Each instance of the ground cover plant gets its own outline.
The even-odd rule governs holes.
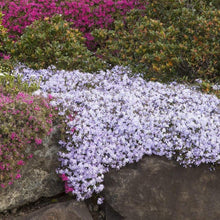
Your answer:
[[[57,100],[50,103],[55,106],[62,106],[63,110],[68,110],[74,115],[74,119],[66,121],[67,128],[66,132],[67,138],[58,142],[62,146],[59,156],[62,165],[57,171],[66,183],[66,192],[72,191],[79,201],[91,197],[93,193],[100,193],[103,189],[103,182],[104,174],[111,168],[119,169],[129,163],[140,160],[145,155],[159,155],[176,160],[184,166],[197,166],[203,163],[214,165],[220,162],[219,140],[220,130],[220,111],[218,107],[220,101],[216,96],[201,93],[194,87],[176,83],[166,84],[151,81],[147,82],[142,78],[137,76],[130,77],[130,69],[116,66],[112,70],[104,71],[94,74],[77,71],[59,71],[48,69],[37,71],[23,67],[21,70],[17,69],[16,74],[23,74],[23,80],[28,81],[31,75],[43,79],[38,94],[46,95],[49,91]],[[65,114],[61,110],[59,114]]]
[[[31,91],[37,86],[33,84],[30,87],[28,84],[22,83],[13,76],[4,74],[0,74],[0,79],[0,130],[0,183],[3,188],[14,183],[13,182],[21,177],[20,170],[27,160],[33,156],[33,152],[37,145],[41,144],[43,136],[49,135],[52,130],[53,125],[53,121],[57,113],[49,104],[51,97],[47,98],[44,98],[40,96],[35,97],[26,92]]]
[[[9,30],[9,34],[18,38],[7,50],[3,47],[7,57],[3,61],[17,60],[13,71],[0,67],[1,103],[2,110],[18,107],[27,108],[26,100],[46,100],[52,106],[58,110],[58,116],[62,118],[62,130],[65,134],[59,142],[61,149],[58,156],[61,164],[57,171],[65,183],[66,193],[71,192],[80,200],[87,199],[94,194],[102,192],[104,174],[111,168],[119,169],[129,163],[140,160],[144,155],[160,155],[177,161],[184,166],[199,166],[202,162],[211,166],[218,165],[220,161],[220,143],[218,138],[220,134],[220,100],[216,96],[198,91],[200,87],[205,92],[214,92],[219,95],[219,12],[216,8],[204,1],[195,2],[170,0],[165,3],[159,0],[145,2],[146,9],[131,10],[137,1],[114,1],[114,8],[113,1],[42,1],[15,1],[4,1],[1,5],[5,14],[4,24]],[[1,156],[15,156],[16,160],[14,164],[15,170],[23,164],[22,149],[17,156],[6,149]],[[9,139],[14,147],[19,145],[16,134],[7,133],[4,126],[4,140]],[[14,124],[19,117],[24,117],[24,121],[29,120],[28,116],[12,115],[9,111],[9,120],[4,118],[8,124]],[[5,186],[11,182],[6,163],[0,165],[4,173]],[[83,33],[88,39],[96,41],[93,48],[89,47],[93,52],[89,51],[84,44]],[[42,110],[36,120],[48,120],[51,114]],[[197,85],[179,84],[182,80],[193,81]],[[161,83],[174,78],[179,82]],[[42,136],[37,138],[35,144],[40,143]],[[48,100],[48,94],[52,94],[53,100]],[[98,203],[102,203],[102,198],[98,198]],[[40,7],[47,2],[45,9]],[[74,22],[72,26],[66,20]],[[27,137],[22,136],[22,142]],[[48,135],[44,131],[42,135]],[[35,136],[32,140],[34,145]]]

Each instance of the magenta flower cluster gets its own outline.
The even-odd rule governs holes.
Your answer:
[[[15,36],[20,36],[23,32],[26,26],[30,25],[34,21],[43,18],[47,17],[51,17],[56,14],[61,14],[68,21],[73,22],[73,26],[86,34],[87,32],[86,37],[91,38],[91,35],[88,34],[92,29],[97,28],[106,28],[110,27],[114,20],[115,16],[119,15],[123,16],[130,10],[134,8],[144,8],[143,0],[142,1],[138,0],[98,0],[79,0],[71,1],[45,0],[18,0],[10,1],[12,0],[7,0],[0,3],[0,7],[5,15],[3,18],[3,24],[9,31],[9,33]]]
[[[8,185],[11,185],[17,179],[21,178],[20,170],[21,166],[25,165],[27,160],[33,157],[31,150],[27,150],[25,146],[35,147],[42,144],[42,133],[46,133],[47,136],[51,133],[53,124],[53,111],[49,103],[51,100],[51,96],[46,99],[39,97],[30,96],[30,95],[26,93],[20,92],[16,95],[12,95],[6,94],[0,88],[0,122],[1,120],[0,129],[0,186],[4,188]]]

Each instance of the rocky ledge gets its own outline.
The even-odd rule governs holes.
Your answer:
[[[141,220],[145,219],[158,220],[208,220],[213,220],[220,219],[220,170],[218,165],[214,171],[210,171],[209,165],[202,165],[198,167],[184,168],[177,163],[164,157],[154,156],[146,156],[136,163],[128,165],[119,170],[111,170],[105,175],[103,195],[105,199],[104,205],[98,206],[94,198],[89,199],[83,202],[77,202],[74,197],[64,194],[64,185],[60,178],[56,174],[55,170],[59,165],[57,158],[57,152],[60,150],[56,143],[59,138],[59,131],[54,128],[54,133],[44,141],[42,145],[34,154],[34,158],[24,165],[21,171],[22,175],[21,179],[5,189],[0,189],[0,219],[5,220],[15,219],[22,220],[42,220],[46,219],[73,220],[118,220],[122,219],[131,220]]]

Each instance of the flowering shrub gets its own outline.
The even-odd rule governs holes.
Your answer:
[[[52,109],[48,102],[52,100],[50,95],[49,98],[35,97],[23,92],[9,94],[5,91],[4,86],[1,85],[0,90],[0,122],[1,120],[0,129],[0,183],[3,188],[9,185],[13,184],[13,182],[21,177],[20,172],[21,166],[25,164],[27,160],[33,156],[33,152],[35,148],[38,145],[42,143],[42,139],[45,135],[49,135],[52,130],[53,120],[56,116],[56,111]]]
[[[174,1],[170,0],[165,2],[160,0],[155,0],[153,4],[149,4],[145,11],[149,15],[153,18],[159,19],[167,28],[174,26],[176,29],[171,32],[169,37],[174,39],[177,48],[173,50],[178,62],[178,65],[174,66],[180,77],[184,75],[192,79],[200,78],[213,80],[217,83],[220,79],[219,73],[220,65],[218,58],[220,54],[220,46],[218,40],[220,36],[220,10],[213,6],[214,1],[209,1],[205,0],[199,1],[200,0],[192,1]],[[151,13],[153,9],[158,13]]]
[[[26,26],[30,25],[33,21],[47,17],[51,17],[57,14],[62,14],[67,21],[73,22],[73,26],[80,29],[84,33],[88,32],[95,27],[104,27],[106,28],[111,25],[113,21],[116,16],[122,16],[126,14],[126,12],[133,8],[139,8],[143,7],[145,0],[124,0],[120,1],[116,0],[93,0],[95,1],[85,0],[68,1],[46,0],[43,1],[39,0],[28,0],[30,1],[22,0],[6,0],[0,4],[6,16],[4,18],[3,23],[5,27],[9,29],[10,33],[13,37],[21,36]]]
[[[132,70],[136,72],[144,72],[147,79],[154,77],[158,79],[188,77],[189,80],[194,80],[198,78],[207,79],[217,82],[220,80],[219,70],[220,66],[219,58],[220,54],[220,47],[218,39],[220,38],[220,11],[210,6],[203,7],[201,1],[192,7],[186,7],[183,2],[170,0],[168,5],[162,1],[156,1],[148,5],[144,11],[138,10],[133,11],[128,14],[124,22],[121,20],[114,21],[114,30],[98,29],[92,32],[92,35],[99,44],[100,48],[98,49],[97,54],[108,62],[113,65],[120,65],[131,66]],[[203,8],[202,13],[195,10],[196,6]],[[145,16],[141,16],[144,12]]]
[[[112,70],[102,71],[98,74],[83,73],[79,71],[59,71],[45,70],[35,71],[24,67],[25,71],[23,80],[29,80],[30,75],[35,75],[36,79],[43,77],[40,89],[45,93],[49,92],[57,99],[50,104],[56,106],[61,106],[72,113],[76,113],[75,117],[67,121],[66,139],[59,142],[62,148],[59,154],[61,165],[57,172],[65,182],[67,192],[71,191],[80,200],[88,198],[94,193],[102,192],[104,174],[111,168],[119,169],[129,163],[140,160],[145,155],[156,155],[165,156],[170,159],[174,159],[184,166],[197,166],[202,163],[213,164],[220,164],[219,148],[220,144],[220,112],[215,111],[220,104],[220,100],[216,96],[199,93],[196,87],[173,83],[167,85],[156,82],[147,82],[140,77],[131,77],[129,69],[116,66]],[[21,72],[16,68],[16,76]],[[64,114],[62,109],[59,114]]]
[[[145,72],[148,78],[155,77],[162,79],[164,73],[167,78],[167,74],[173,65],[173,61],[170,60],[173,59],[174,53],[173,49],[176,49],[175,41],[171,39],[168,42],[169,34],[167,35],[165,29],[163,25],[159,20],[155,20],[150,18],[146,16],[141,16],[140,10],[134,10],[128,14],[124,22],[120,20],[114,22],[115,25],[114,30],[98,29],[93,31],[92,34],[97,42],[99,42],[100,47],[97,51],[96,54],[101,57],[113,66],[116,65],[122,64],[125,66],[130,66],[134,72]]]
[[[85,40],[80,32],[76,29],[71,29],[68,22],[64,21],[60,15],[57,15],[51,18],[44,18],[44,20],[39,20],[28,26],[22,36],[15,44],[14,52],[12,54],[14,58],[32,68],[37,69],[47,68],[49,66],[53,65],[60,69],[80,69],[86,71],[96,71],[96,70],[104,67],[104,62],[94,56],[93,53],[88,50],[84,44]]]

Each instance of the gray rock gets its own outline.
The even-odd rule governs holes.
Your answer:
[[[58,176],[55,171],[59,166],[59,162],[57,158],[57,153],[59,150],[58,142],[60,133],[59,134],[59,129],[55,128],[51,135],[43,140],[43,144],[36,149],[33,153],[34,156],[22,167],[21,172],[22,178],[14,182],[14,184],[5,188],[0,188],[0,212],[3,212],[4,210],[16,208],[21,206],[27,203],[35,201],[42,197],[51,197],[60,193],[64,192],[64,185],[62,181]]]
[[[92,220],[92,217],[89,212],[87,207],[84,202],[77,202],[73,200],[69,201],[60,203],[52,204],[33,212],[24,216],[21,216],[13,219],[17,220]]]
[[[153,156],[147,156],[137,163],[128,165],[120,170],[112,170],[107,174],[105,176],[105,187],[104,191],[105,201],[108,205],[106,207],[106,220],[116,220],[113,214],[113,210],[118,219],[134,220],[144,220],[148,219],[153,220],[208,220],[206,219],[213,220],[220,219],[220,171],[219,167],[214,171],[210,171],[208,165],[203,165],[193,168],[183,168],[178,164],[163,157]]]

